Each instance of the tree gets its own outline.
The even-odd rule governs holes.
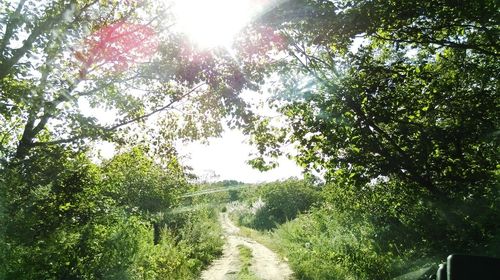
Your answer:
[[[168,220],[159,214],[177,205],[181,193],[187,190],[185,178],[172,158],[169,167],[161,166],[145,155],[144,148],[135,148],[128,152],[117,155],[100,166],[91,162],[84,152],[75,152],[60,146],[33,148],[30,160],[23,162],[22,167],[10,168],[0,177],[0,189],[2,193],[2,215],[0,247],[0,279],[66,279],[83,278],[87,279],[104,278],[116,279],[145,277],[181,279],[194,277],[205,263],[215,257],[222,245],[218,234],[208,237],[198,234],[200,241],[194,246],[183,236],[166,227],[166,223],[177,224],[176,230],[200,230],[196,227],[171,215]],[[208,244],[212,251],[205,250],[203,254],[195,255],[190,252]],[[205,213],[190,214],[208,224],[208,217],[204,220],[198,216]],[[191,262],[201,263],[194,268]],[[182,240],[191,246],[179,244]]]
[[[24,160],[33,148],[57,144],[69,145],[75,148],[96,139],[135,142],[149,140],[145,135],[150,135],[156,142],[148,141],[161,154],[161,148],[171,148],[172,139],[179,137],[195,139],[218,134],[221,130],[220,120],[227,115],[239,116],[229,120],[235,125],[249,121],[251,117],[238,93],[249,86],[228,54],[218,50],[202,51],[190,46],[183,37],[171,31],[172,18],[168,16],[168,9],[161,4],[139,1],[58,0],[40,2],[29,0],[21,0],[16,2],[7,1],[0,4],[3,11],[0,22],[3,32],[0,44],[0,154],[3,160]],[[88,104],[90,108],[99,108],[114,112],[114,119],[107,122],[99,121],[95,115],[83,111],[82,104]],[[154,122],[158,124],[157,129],[149,125]],[[146,129],[149,134],[138,134]]]
[[[256,211],[252,226],[259,229],[272,229],[278,225],[294,219],[301,213],[308,211],[316,203],[320,202],[320,198],[318,190],[312,185],[306,181],[290,179],[285,181],[271,183],[261,186],[260,185],[259,193],[264,205]]]
[[[103,168],[104,184],[108,187],[107,193],[111,197],[119,204],[127,208],[131,211],[139,211],[145,215],[154,215],[177,204],[180,195],[187,190],[187,182],[182,169],[177,162],[171,161],[169,167],[165,168],[155,163],[153,159],[147,157],[145,151],[139,147],[135,147],[130,151],[116,156],[109,161],[103,164]]]
[[[19,0],[0,3],[0,171],[0,250],[0,278],[10,279],[129,278],[161,276],[174,279],[188,277],[189,271],[201,269],[201,263],[193,270],[192,262],[207,262],[219,251],[218,235],[199,244],[211,243],[211,250],[198,255],[189,253],[185,245],[176,246],[184,237],[171,236],[166,229],[162,235],[168,237],[160,240],[159,213],[176,204],[188,178],[177,160],[173,141],[177,139],[197,139],[220,134],[223,118],[233,127],[251,121],[252,117],[238,93],[251,86],[227,52],[220,50],[199,50],[188,44],[186,39],[169,28],[174,23],[162,1],[141,1],[53,0],[49,1]],[[128,151],[99,166],[92,163],[85,154],[94,140],[107,140],[121,145],[121,151]],[[85,108],[111,112],[111,120],[104,120]],[[141,146],[134,149],[127,146]]]
[[[254,53],[246,51],[258,34],[241,41],[241,58],[251,65],[257,56],[268,62],[267,71],[278,73],[282,82],[275,85],[272,103],[285,116],[287,124],[280,127],[282,137],[261,137],[269,130],[256,126],[254,140],[265,148],[259,148],[261,153],[273,156],[278,155],[276,141],[298,145],[297,161],[310,170],[325,171],[327,178],[334,178],[343,172],[357,180],[360,187],[380,176],[395,176],[401,180],[414,183],[436,197],[462,195],[481,192],[485,185],[492,187],[493,174],[498,162],[498,141],[497,132],[499,128],[498,101],[499,44],[494,38],[498,30],[498,9],[496,1],[483,1],[458,4],[454,1],[407,1],[403,4],[392,1],[287,1],[255,23],[250,33],[271,29],[278,43],[270,50],[282,51],[282,55],[271,55],[268,48]],[[263,158],[254,162],[262,166]]]
[[[374,242],[384,254],[405,254],[405,261],[431,256],[443,258],[443,247],[466,253],[488,252],[497,255],[500,228],[489,221],[498,219],[500,211],[498,187],[499,137],[500,125],[498,83],[500,71],[498,35],[498,4],[494,1],[459,2],[451,1],[360,1],[287,1],[255,22],[240,41],[240,57],[246,68],[256,69],[274,82],[268,103],[283,115],[280,124],[273,126],[271,120],[262,120],[252,127],[253,139],[261,155],[253,161],[255,166],[265,169],[274,166],[273,158],[282,153],[285,146],[295,145],[297,152],[292,157],[310,173],[323,175],[327,185],[323,192],[327,203],[324,207],[352,218],[350,223],[370,222],[379,237]],[[271,38],[270,43],[259,44],[259,38]],[[352,261],[359,267],[360,261]]]

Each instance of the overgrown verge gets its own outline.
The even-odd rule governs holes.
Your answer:
[[[494,221],[500,217],[497,189],[494,184],[483,186],[482,193],[488,194],[475,199],[439,198],[431,197],[415,188],[404,188],[395,180],[388,179],[366,185],[363,189],[358,189],[346,178],[339,178],[335,181],[321,187],[323,202],[301,214],[294,219],[277,225],[274,230],[263,230],[250,223],[244,222],[256,218],[258,212],[249,207],[252,198],[236,207],[228,207],[234,218],[244,225],[253,226],[254,230],[242,228],[242,234],[269,246],[287,259],[297,279],[391,279],[407,273],[429,267],[429,271],[422,270],[421,274],[414,279],[423,279],[435,271],[435,267],[451,253],[459,253],[498,256],[500,231],[499,226]],[[261,199],[260,205],[273,204],[268,201],[269,197]],[[290,207],[284,203],[282,208]]]
[[[2,224],[0,245],[1,251],[0,279],[196,279],[202,269],[222,252],[221,230],[216,218],[216,210],[210,207],[194,207],[181,212],[172,211],[179,206],[180,196],[190,188],[180,166],[176,166],[173,160],[168,160],[169,166],[154,162],[139,148],[133,149],[99,165],[94,164],[83,154],[56,147],[47,150],[41,150],[28,160],[6,170],[0,181],[0,188],[3,195],[1,209]]]
[[[402,263],[402,257],[392,253],[379,250],[378,245],[374,239],[377,235],[374,227],[365,221],[360,220],[356,221],[348,215],[342,215],[327,209],[319,209],[309,214],[303,215],[295,220],[280,226],[272,235],[275,241],[287,258],[298,279],[390,279],[396,275],[391,272],[393,265]]]
[[[299,213],[307,211],[311,206],[321,201],[319,189],[309,182],[304,180],[290,179],[285,181],[264,184],[247,188],[240,195],[245,205],[236,209],[232,209],[233,215],[237,216],[239,225],[262,230],[267,230],[275,228],[276,226],[289,220],[293,220]]]

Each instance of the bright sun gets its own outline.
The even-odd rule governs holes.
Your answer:
[[[262,3],[262,1],[248,0],[176,0],[173,8],[179,30],[183,32],[195,43],[204,48],[209,48],[218,46],[229,47],[231,44],[235,35],[242,29],[261,8],[257,3]]]

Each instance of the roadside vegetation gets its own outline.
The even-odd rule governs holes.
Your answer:
[[[418,193],[403,194],[398,187],[389,182],[380,182],[370,185],[362,196],[344,187],[340,188],[332,183],[315,186],[304,181],[288,180],[281,182],[249,187],[240,195],[244,200],[229,205],[228,210],[233,218],[242,226],[241,234],[261,242],[277,252],[288,261],[297,279],[391,279],[424,268],[430,268],[420,274],[421,280],[435,273],[438,264],[446,259],[449,253],[462,253],[497,256],[500,245],[496,222],[480,216],[486,211],[492,216],[498,216],[498,201],[491,199],[488,209],[473,204],[459,208],[452,204],[433,204],[425,203]],[[290,205],[281,201],[289,193],[299,194],[303,188],[314,191],[315,203],[310,203],[310,196],[295,195],[296,205],[308,205],[308,207],[290,210]],[[263,228],[257,219],[265,221],[274,220],[272,226]],[[460,216],[465,214],[471,219]],[[380,188],[384,190],[383,194],[379,192]],[[449,209],[458,209],[451,213]]]
[[[141,148],[134,148],[98,165],[91,162],[84,155],[61,149],[49,150],[40,150],[36,161],[25,161],[21,167],[11,170],[2,179],[3,202],[2,242],[0,276],[4,279],[195,279],[203,268],[221,254],[223,242],[220,238],[221,230],[216,218],[219,211],[200,202],[201,207],[193,206],[183,211],[175,211],[181,203],[180,195],[187,192],[190,186],[179,166],[162,166],[149,159]]]
[[[262,201],[247,200],[237,219],[241,224],[260,230],[270,230],[276,244],[280,244],[298,279],[388,279],[443,261],[451,253],[475,254],[500,257],[500,171],[499,56],[498,27],[499,7],[496,1],[470,1],[460,3],[445,0],[427,1],[325,1],[305,0],[284,2],[247,30],[247,42],[258,44],[258,39],[272,32],[270,47],[244,57],[249,61],[267,61],[267,70],[275,74],[268,104],[282,115],[279,122],[270,117],[257,123],[252,140],[258,151],[251,163],[262,170],[274,167],[277,159],[291,144],[297,147],[292,156],[304,169],[309,176],[319,175],[320,200],[307,209],[297,209],[297,216],[287,214],[290,207],[269,191],[261,195]],[[288,182],[274,184],[276,189],[285,188]]]
[[[300,213],[308,210],[315,204],[319,203],[321,199],[319,189],[303,180],[291,179],[285,181],[246,187],[242,189],[241,194],[237,196],[250,203],[247,207],[241,207],[234,209],[232,213],[237,214],[238,220],[238,224],[244,226],[262,230],[266,230],[274,228],[280,224],[293,219]]]

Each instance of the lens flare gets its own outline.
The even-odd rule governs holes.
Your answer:
[[[75,53],[75,57],[82,63],[80,76],[84,77],[89,70],[94,67],[101,69],[107,69],[115,71],[123,71],[137,63],[145,61],[156,53],[158,44],[155,32],[152,28],[146,25],[128,23],[123,21],[108,25],[99,29],[88,37],[84,42],[83,49]]]

